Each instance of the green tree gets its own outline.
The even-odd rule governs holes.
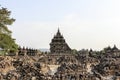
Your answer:
[[[76,49],[72,49],[72,52],[73,54],[77,54],[78,52]]]
[[[16,51],[18,47],[11,35],[12,31],[11,32],[8,28],[9,25],[13,25],[11,24],[16,20],[12,18],[10,18],[11,11],[7,10],[7,8],[0,7],[0,48],[6,51],[9,51],[7,50],[11,51],[10,50],[14,51],[12,50]]]

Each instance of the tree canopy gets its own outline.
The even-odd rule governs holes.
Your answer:
[[[13,39],[11,35],[11,34],[13,32],[8,29],[8,25],[12,25],[15,20],[16,19],[14,19],[10,17],[11,11],[7,10],[7,8],[0,7],[0,48],[6,51],[11,50],[12,50],[16,51],[18,47],[16,43],[15,44],[15,39]]]

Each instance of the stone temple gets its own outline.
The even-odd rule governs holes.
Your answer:
[[[57,54],[61,53],[59,54],[64,53],[70,53],[71,51],[71,49],[66,42],[63,36],[64,35],[61,35],[59,28],[56,34],[51,41],[50,46],[50,52],[53,53],[59,53]]]

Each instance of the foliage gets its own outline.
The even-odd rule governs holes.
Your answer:
[[[14,39],[10,38],[12,37],[5,34],[0,34],[0,46],[2,49],[9,50],[7,49],[13,50],[17,49],[17,45],[15,43]]]
[[[72,49],[72,52],[73,54],[77,54],[78,52],[76,49]]]
[[[11,32],[7,27],[7,25],[11,25],[15,20],[16,19],[10,18],[10,16],[11,12],[6,9],[8,8],[0,8],[0,33],[3,33],[9,35],[11,34]]]
[[[9,51],[12,50],[16,51],[18,47],[11,35],[12,32],[8,29],[8,25],[12,25],[12,23],[16,20],[12,18],[10,18],[11,11],[8,11],[7,8],[2,8],[4,7],[1,8],[0,6],[0,48],[6,51],[7,53],[9,49]]]

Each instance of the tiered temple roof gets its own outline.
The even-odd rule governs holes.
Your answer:
[[[64,38],[61,34],[59,28],[58,31],[51,41],[50,45],[50,49],[51,53],[69,53],[71,50],[67,43],[66,43]]]

